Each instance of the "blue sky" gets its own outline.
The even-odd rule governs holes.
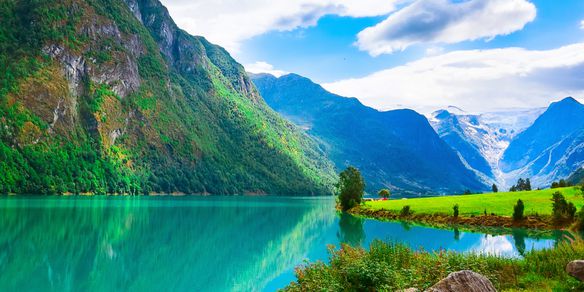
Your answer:
[[[445,50],[480,49],[508,47],[521,47],[529,49],[551,49],[564,45],[584,41],[584,30],[580,29],[580,21],[584,20],[584,0],[562,0],[559,6],[558,1],[548,0],[532,1],[538,7],[536,20],[526,25],[524,29],[508,35],[498,36],[489,41],[483,40],[467,41],[455,44],[434,44],[411,47],[402,52],[372,57],[366,52],[359,50],[354,44],[358,32],[383,20],[384,16],[362,18],[342,17],[331,15],[321,18],[316,26],[307,28],[299,28],[292,31],[282,32],[276,31],[257,36],[245,41],[237,59],[244,64],[250,64],[259,61],[264,61],[279,69],[300,74],[319,82],[331,82],[341,79],[363,76],[373,72],[424,57],[427,48],[440,47]]]
[[[427,111],[453,104],[475,112],[507,108],[545,106],[551,101],[570,94],[580,99],[584,90],[584,74],[579,74],[584,59],[579,46],[584,43],[584,1],[578,0],[355,0],[270,0],[228,0],[216,2],[207,0],[162,0],[179,25],[193,34],[201,35],[227,48],[238,61],[251,71],[264,71],[279,74],[291,72],[311,78],[329,90],[342,95],[357,97],[366,104],[379,109],[407,107]],[[448,75],[461,77],[448,80]]]

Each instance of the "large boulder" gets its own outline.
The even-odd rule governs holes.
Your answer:
[[[584,260],[575,260],[567,264],[566,268],[566,272],[567,272],[572,276],[577,279],[581,281],[584,281]]]
[[[440,281],[426,291],[433,292],[496,292],[495,288],[489,279],[482,275],[469,270],[460,271],[451,273],[445,278]]]

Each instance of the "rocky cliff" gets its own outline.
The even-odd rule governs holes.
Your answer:
[[[39,193],[91,192],[96,193],[169,193],[173,192],[223,194],[261,193],[310,195],[330,193],[334,172],[318,144],[270,109],[264,102],[240,65],[223,49],[208,42],[202,37],[191,36],[177,27],[164,7],[156,0],[69,0],[61,1],[7,0],[0,4],[0,167],[0,192]]]

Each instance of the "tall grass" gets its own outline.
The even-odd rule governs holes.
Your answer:
[[[459,253],[447,251],[430,252],[422,250],[414,250],[400,243],[374,241],[368,251],[343,244],[339,250],[329,247],[329,263],[318,262],[301,266],[296,269],[297,282],[292,283],[283,290],[290,291],[392,291],[413,287],[427,289],[450,273],[461,270],[471,270],[484,275],[491,280],[498,290],[507,290],[582,291],[584,285],[569,276],[564,270],[567,263],[573,260],[584,258],[584,241],[562,241],[555,248],[529,252],[522,258],[514,259],[491,255],[468,253]]]

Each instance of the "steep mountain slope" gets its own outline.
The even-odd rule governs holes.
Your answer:
[[[579,168],[570,175],[567,180],[570,183],[575,185],[580,184],[584,184],[584,166]]]
[[[225,50],[208,42],[203,38],[189,35],[177,27],[164,7],[156,0],[67,0],[63,1],[8,0],[0,2],[0,159],[0,192],[33,193],[62,193],[66,192],[125,193],[174,192],[223,194],[262,193],[310,195],[330,193],[334,174],[332,164],[325,159],[319,145],[267,106],[240,65],[233,60]]]
[[[510,111],[475,114],[469,114],[457,108],[447,108],[449,109],[436,111],[429,116],[430,122],[441,138],[459,153],[467,166],[474,171],[487,183],[496,183],[504,187],[506,186],[505,177],[499,166],[499,160],[512,139],[519,133],[532,124],[535,119],[542,113],[544,109],[514,110]]]
[[[252,79],[268,104],[275,110],[296,123],[323,142],[330,157],[339,170],[351,164],[360,169],[366,181],[368,191],[374,192],[383,187],[389,187],[398,195],[414,195],[462,192],[467,189],[476,190],[485,190],[485,185],[481,183],[473,173],[466,168],[458,157],[437,135],[424,117],[411,110],[400,110],[381,112],[362,105],[356,98],[346,98],[329,93],[320,86],[303,77],[292,74],[277,78],[266,74],[252,75]]]
[[[520,176],[532,177],[532,184],[539,187],[546,187],[551,181],[569,176],[573,170],[581,167],[584,163],[584,106],[573,98],[569,97],[558,102],[552,103],[548,109],[527,129],[516,137],[505,151],[501,161],[501,169],[514,177]]]

